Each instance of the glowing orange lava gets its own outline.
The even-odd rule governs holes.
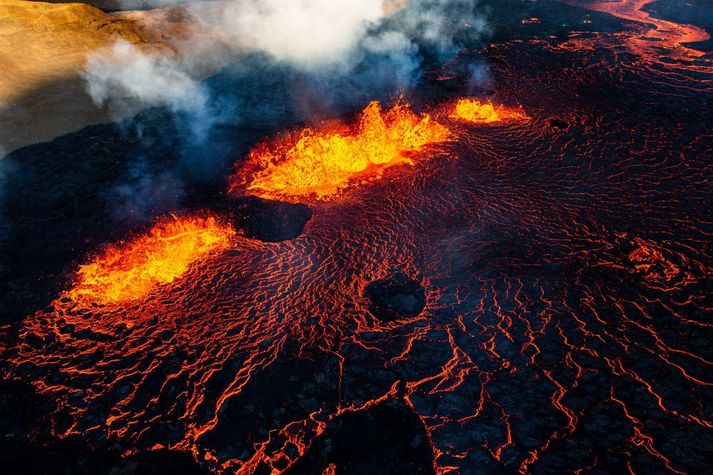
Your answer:
[[[142,297],[158,284],[170,283],[185,273],[189,265],[210,252],[227,248],[235,232],[230,226],[220,223],[213,217],[194,217],[180,218],[173,216],[154,225],[148,233],[122,245],[109,247],[91,263],[80,266],[78,273],[79,281],[68,295],[75,300],[85,298],[98,303],[114,303],[136,299]]]
[[[608,13],[618,18],[626,20],[646,24],[647,28],[629,38],[627,42],[632,51],[644,57],[657,57],[648,53],[657,50],[664,45],[669,48],[671,54],[674,58],[693,59],[705,56],[705,52],[688,46],[688,44],[707,41],[711,36],[706,30],[698,26],[682,23],[677,23],[653,16],[644,8],[657,0],[637,0],[599,1],[563,0],[565,3],[593,11]]]
[[[520,111],[502,106],[495,106],[490,103],[484,103],[474,99],[465,98],[458,101],[450,117],[456,119],[479,124],[487,124],[510,120],[521,119],[526,118],[526,115]]]
[[[426,114],[416,115],[407,104],[399,103],[384,113],[378,101],[373,101],[363,110],[355,130],[351,131],[329,125],[318,131],[303,129],[296,140],[268,144],[251,152],[248,161],[248,168],[258,169],[255,173],[245,175],[245,168],[240,176],[232,177],[231,193],[240,188],[262,197],[292,201],[313,197],[327,199],[357,180],[378,177],[388,167],[403,164],[413,165],[417,157],[414,153],[423,150],[427,145],[447,141],[451,135],[446,127],[434,121]]]

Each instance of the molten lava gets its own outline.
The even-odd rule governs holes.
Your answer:
[[[525,114],[519,111],[502,106],[495,106],[490,103],[483,103],[475,99],[464,98],[459,100],[456,104],[452,114],[450,116],[451,118],[479,124],[487,124],[499,122],[526,118]]]
[[[447,141],[451,135],[446,127],[433,121],[428,114],[416,115],[407,104],[399,103],[384,113],[378,101],[373,101],[363,110],[356,129],[351,131],[325,126],[323,130],[317,131],[310,129],[303,130],[295,141],[268,144],[251,152],[248,163],[259,169],[254,175],[243,178],[244,183],[240,183],[241,178],[233,177],[231,192],[244,187],[249,192],[265,198],[281,199],[292,201],[313,197],[323,200],[333,196],[356,180],[378,177],[387,168],[402,164],[413,165],[417,157],[414,153],[423,150],[427,145]]]
[[[94,302],[105,303],[115,303],[140,298],[150,291],[155,285],[169,283],[183,275],[192,263],[211,252],[224,249],[228,247],[235,232],[230,226],[219,223],[215,217],[195,217],[179,218],[174,216],[153,226],[147,234],[122,245],[109,247],[91,263],[80,266],[78,273],[79,281],[68,295],[74,300],[86,298]]]
[[[690,28],[620,23],[594,13],[586,30],[579,23],[584,11],[529,2],[526,16],[542,16],[543,23],[513,40],[459,53],[445,68],[419,82],[419,97],[432,98],[431,120],[402,106],[383,110],[374,102],[352,126],[327,124],[254,148],[231,179],[231,191],[297,201],[336,198],[338,203],[317,202],[304,229],[288,239],[267,239],[301,220],[302,207],[202,196],[191,199],[230,213],[237,229],[256,236],[236,235],[218,219],[165,219],[152,230],[101,253],[78,273],[76,289],[49,305],[40,305],[56,280],[33,262],[46,257],[59,260],[79,238],[101,235],[88,217],[103,218],[102,197],[91,207],[76,209],[75,184],[102,191],[106,178],[87,165],[86,175],[66,174],[63,157],[79,154],[75,163],[93,165],[96,147],[79,147],[79,139],[106,146],[109,164],[131,152],[142,155],[152,134],[130,149],[112,125],[33,147],[16,155],[29,170],[1,201],[19,256],[0,265],[11,267],[5,293],[33,293],[25,283],[40,279],[22,321],[0,320],[0,395],[5,445],[14,467],[34,459],[84,464],[87,472],[108,473],[136,465],[160,474],[181,470],[218,474],[469,473],[708,473],[713,445],[713,358],[711,208],[713,165],[713,58],[696,58],[679,43]],[[485,53],[501,98],[522,98],[523,109],[449,95],[467,83]],[[420,175],[358,188],[394,163],[418,165]],[[448,131],[435,120],[451,127],[447,167],[433,168],[428,144],[447,139]],[[579,2],[607,11],[631,12],[646,0]],[[565,44],[549,35],[564,31],[553,10],[576,29]],[[146,123],[168,146],[178,139],[152,121]],[[111,305],[94,305],[144,293],[144,297]],[[55,239],[59,242],[53,252],[33,252]],[[512,16],[512,2],[503,2],[504,13]]]

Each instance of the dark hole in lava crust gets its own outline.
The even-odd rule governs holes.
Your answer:
[[[399,273],[385,279],[376,281],[367,285],[365,292],[371,303],[370,310],[375,317],[383,321],[390,321],[417,316],[424,308],[426,301],[425,290],[418,281],[414,280],[403,274]]]
[[[562,119],[554,117],[550,117],[552,118],[549,118],[549,123],[550,127],[562,130],[565,130],[570,127],[568,122]]]
[[[295,204],[285,202],[268,200],[253,196],[243,196],[231,201],[227,204],[231,217],[237,228],[243,231],[247,237],[268,242],[278,242],[293,239],[299,236],[312,216],[312,211],[308,206],[299,203]]]

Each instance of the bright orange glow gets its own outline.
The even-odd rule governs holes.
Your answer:
[[[433,143],[443,142],[449,139],[449,131],[445,126],[434,122],[428,114],[416,115],[407,104],[399,103],[384,113],[378,102],[374,101],[365,108],[354,131],[328,125],[319,131],[304,129],[295,140],[288,140],[263,146],[251,152],[248,164],[259,169],[252,175],[243,177],[244,183],[240,183],[241,177],[234,177],[231,192],[243,186],[247,192],[267,198],[295,201],[306,198],[327,199],[357,180],[378,177],[388,167],[403,164],[413,165],[417,157],[414,153]]]
[[[148,233],[122,245],[109,247],[92,262],[81,266],[78,273],[79,281],[69,294],[72,299],[87,298],[93,302],[106,303],[116,303],[140,298],[149,292],[155,285],[170,283],[185,273],[189,265],[210,252],[227,248],[235,232],[230,226],[219,223],[214,217],[200,218],[196,217],[180,218],[174,216],[155,225]]]
[[[526,118],[526,115],[520,111],[502,106],[495,106],[490,103],[483,103],[478,100],[465,98],[461,99],[457,102],[453,112],[450,116],[452,118],[479,124],[487,124],[510,120]]]

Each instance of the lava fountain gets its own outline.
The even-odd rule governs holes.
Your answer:
[[[415,114],[408,104],[400,102],[385,112],[378,101],[372,101],[362,112],[356,126],[351,128],[325,124],[321,130],[305,129],[294,136],[259,146],[249,154],[247,165],[243,165],[232,178],[230,191],[234,194],[242,190],[269,199],[280,199],[293,202],[313,197],[319,200],[329,199],[353,183],[377,178],[388,168],[398,165],[413,165],[422,157],[417,154],[429,145],[449,141],[450,133],[446,126],[433,121],[428,114]]]
[[[496,106],[491,103],[485,103],[475,99],[463,98],[456,103],[450,118],[478,124],[488,124],[512,120],[524,119],[528,117],[520,111],[503,106]]]
[[[179,217],[173,216],[157,223],[147,233],[121,245],[114,245],[107,248],[91,262],[80,266],[78,273],[78,282],[69,292],[69,297],[76,301],[86,300],[104,304],[116,303],[133,300],[143,297],[156,285],[169,283],[183,275],[192,263],[212,252],[225,249],[231,244],[231,237],[236,233],[230,226],[220,223],[218,219],[212,216],[202,217]]]

